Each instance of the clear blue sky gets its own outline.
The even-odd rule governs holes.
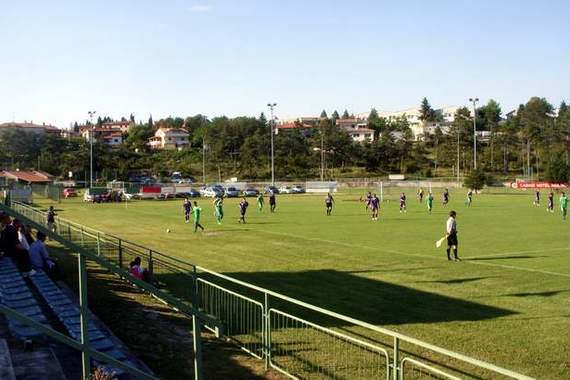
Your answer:
[[[258,115],[269,101],[278,102],[277,115],[281,117],[318,114],[323,108],[330,112],[334,109],[366,113],[372,106],[386,110],[397,110],[417,105],[425,95],[434,106],[465,104],[468,97],[475,95],[484,101],[495,97],[506,111],[535,95],[544,97],[556,104],[570,97],[570,0],[500,0],[369,1],[281,0],[100,0],[86,1],[2,0],[0,4],[0,122],[14,119],[52,122],[66,128],[72,120],[84,120],[88,110],[115,117],[134,113],[137,119],[147,119],[150,113],[156,119],[170,115]]]

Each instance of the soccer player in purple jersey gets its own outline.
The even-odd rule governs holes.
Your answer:
[[[333,196],[329,192],[325,198],[326,212],[327,216],[330,216],[332,213],[332,211],[334,200]]]
[[[372,220],[378,221],[379,206],[380,202],[376,194],[373,194],[371,198],[370,199],[370,208],[372,212]]]
[[[449,202],[449,192],[447,188],[446,188],[443,194],[443,206],[447,206],[447,205]]]
[[[244,197],[240,203],[239,205],[240,211],[240,217],[238,221],[240,223],[246,223],[245,218],[246,212],[249,205],[245,197]]]
[[[554,194],[551,190],[550,193],[548,195],[548,199],[547,212],[549,212],[553,213],[554,211]]]
[[[400,209],[400,213],[405,212],[403,213],[407,212],[406,200],[406,196],[404,192],[402,192],[400,196],[400,206],[399,211]]]
[[[185,223],[189,223],[190,219],[190,216],[192,211],[192,207],[191,202],[187,199],[189,198],[185,198],[183,205],[184,214],[185,218]]]

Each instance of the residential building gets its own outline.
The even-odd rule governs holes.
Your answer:
[[[116,147],[122,144],[123,140],[123,136],[127,133],[134,124],[129,121],[121,121],[117,122],[109,122],[94,126],[86,125],[80,127],[79,132],[82,137],[89,141],[91,136],[93,136],[94,141],[98,141],[112,147]]]
[[[180,149],[189,146],[189,133],[183,129],[171,128],[159,128],[155,133],[155,135],[149,139],[148,145],[153,149]]]
[[[296,119],[293,122],[277,124],[275,127],[275,134],[278,135],[279,133],[296,130],[300,132],[305,138],[311,136],[314,130],[318,128],[318,123],[317,125],[309,124],[303,124],[297,121],[301,119]]]
[[[375,131],[366,127],[356,127],[356,128],[348,130],[347,131],[347,132],[353,140],[353,141],[361,143],[366,142],[373,142],[375,139]]]
[[[341,129],[345,130],[351,137],[355,142],[370,142],[374,141],[375,137],[375,131],[368,128],[368,124],[366,119],[356,118],[348,118],[344,119],[340,118],[336,120],[336,125]]]
[[[40,134],[49,134],[60,135],[62,134],[62,130],[52,125],[43,123],[41,124],[35,124],[31,121],[25,121],[23,122],[9,122],[0,124],[0,131],[5,130],[18,130],[23,131]]]

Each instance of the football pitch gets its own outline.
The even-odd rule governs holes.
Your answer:
[[[222,225],[216,224],[211,199],[196,199],[203,209],[202,222],[206,231],[194,233],[192,224],[184,224],[182,200],[154,201],[134,201],[127,204],[85,204],[78,198],[64,201],[56,206],[59,216],[145,245],[162,252],[292,297],[532,376],[543,378],[569,378],[570,370],[570,222],[563,221],[556,204],[554,215],[545,211],[546,205],[533,206],[533,192],[484,193],[475,195],[472,207],[465,206],[465,190],[451,190],[451,202],[445,209],[441,203],[441,192],[435,189],[434,212],[428,215],[426,205],[415,200],[415,189],[405,189],[408,196],[408,213],[398,212],[398,190],[392,189],[385,196],[378,221],[372,221],[359,198],[365,194],[365,188],[337,193],[332,216],[325,216],[324,195],[278,195],[276,213],[270,213],[267,200],[263,212],[259,212],[254,198],[248,198],[247,224],[238,224],[238,199],[225,199],[225,217]],[[447,216],[452,209],[457,211],[460,263],[446,260],[445,246],[436,250],[435,241],[444,235]],[[44,209],[50,201],[36,200]]]

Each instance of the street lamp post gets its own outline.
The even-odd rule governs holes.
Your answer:
[[[205,186],[206,184],[206,178],[205,161],[205,151],[206,147],[205,142],[205,138],[203,137],[202,151],[202,155],[203,163],[202,161],[203,177],[203,182]]]
[[[271,119],[270,123],[271,139],[271,183],[273,187],[275,185],[274,164],[274,126],[275,122],[274,115],[274,109],[277,105],[277,103],[268,103],[267,105],[270,109]]]
[[[91,130],[89,134],[90,138],[90,188],[94,187],[93,186],[93,138],[94,130],[93,121],[93,117],[96,113],[96,111],[88,111],[89,119],[90,117]]]
[[[477,145],[476,124],[476,104],[479,100],[479,98],[470,98],[469,101],[472,102],[473,106],[473,121],[474,141],[474,169],[477,169]]]

